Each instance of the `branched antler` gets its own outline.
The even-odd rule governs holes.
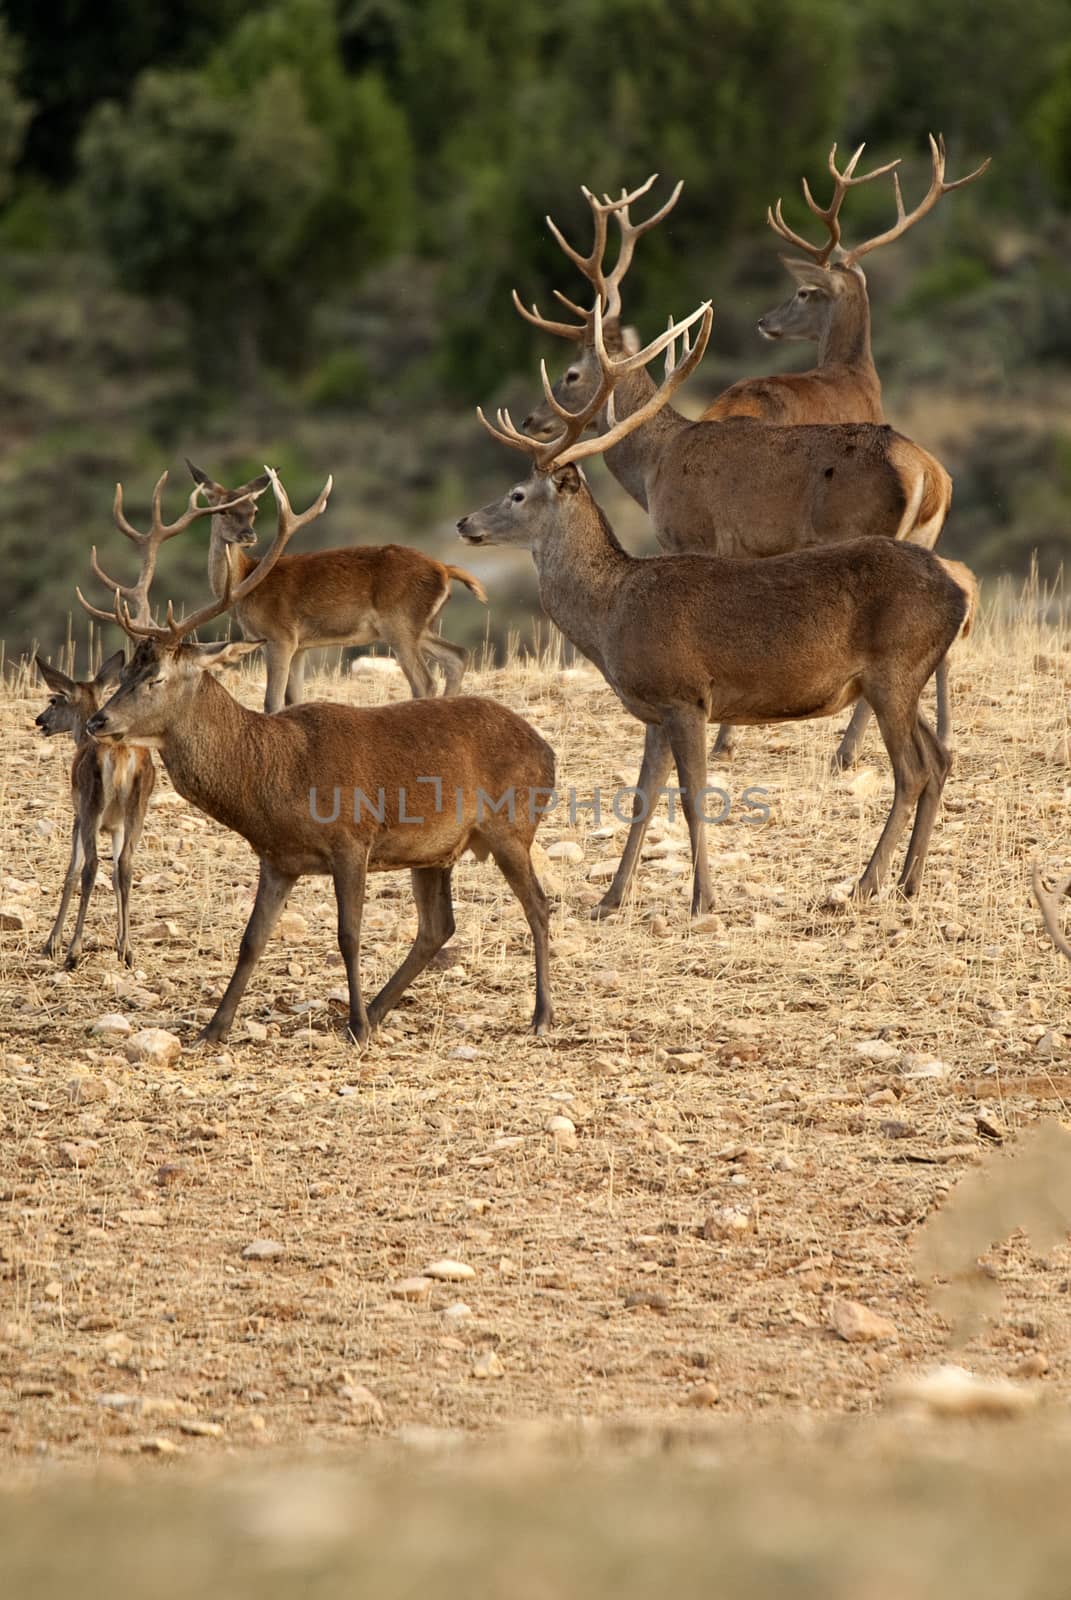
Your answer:
[[[856,177],[855,170],[865,148],[865,142],[858,147],[841,173],[836,166],[837,143],[833,143],[827,163],[834,182],[833,194],[828,207],[820,207],[814,200],[807,178],[801,179],[804,197],[810,210],[827,227],[828,241],[822,245],[814,245],[795,232],[785,223],[782,207],[782,198],[778,198],[774,207],[767,209],[767,222],[783,239],[824,266],[839,246],[841,238],[839,215],[844,199],[851,188],[860,186],[888,173],[899,165],[899,159]]]

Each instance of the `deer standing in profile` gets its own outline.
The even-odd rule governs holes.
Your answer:
[[[364,708],[314,701],[267,714],[243,708],[216,680],[212,672],[258,647],[253,641],[195,645],[189,634],[233,606],[241,606],[273,572],[291,535],[323,512],[332,480],[308,510],[296,516],[276,473],[268,471],[279,514],[274,542],[240,584],[226,580],[222,597],[178,622],[169,605],[166,626],[137,623],[115,598],[115,618],[137,645],[113,695],[89,721],[88,732],[105,747],[116,741],[157,749],[178,793],[248,841],[259,859],[259,885],[231,980],[198,1042],[225,1039],[245,987],[296,881],[307,874],[332,877],[338,911],[338,940],[348,979],[350,1037],[361,1044],[454,932],[451,868],[466,850],[494,859],[527,917],[535,948],[536,1000],[532,1028],[544,1034],[554,1022],[549,982],[548,904],[531,862],[531,841],[554,790],[554,752],[523,719],[494,701],[471,696]],[[368,873],[409,869],[419,918],[417,934],[407,957],[370,1002],[363,1000],[359,968],[362,913]]]
[[[827,230],[827,240],[819,246],[807,241],[785,224],[780,198],[766,213],[770,228],[805,257],[781,256],[782,262],[799,287],[789,299],[760,318],[757,329],[766,340],[800,340],[818,343],[818,364],[808,371],[742,379],[728,388],[701,413],[701,420],[712,421],[747,416],[782,425],[884,421],[880,381],[871,352],[870,311],[866,279],[859,262],[869,253],[897,240],[933,209],[942,197],[973,182],[989,168],[989,158],[963,179],[945,182],[946,156],[943,137],[929,136],[932,165],[931,183],[920,203],[906,214],[897,171],[899,159],[856,177],[855,171],[866,145],[860,145],[841,173],[837,168],[835,143],[827,159],[834,189],[829,206],[819,207],[805,178],[802,182],[806,204]],[[841,244],[840,211],[849,190],[892,172],[898,220],[882,233],[848,249]]]
[[[922,689],[969,618],[969,596],[941,561],[923,547],[866,537],[757,561],[691,554],[635,559],[623,549],[577,468],[579,462],[606,449],[622,449],[631,431],[656,426],[672,394],[700,360],[712,325],[709,304],[638,352],[612,358],[603,340],[601,306],[596,299],[592,319],[592,349],[601,380],[576,414],[558,402],[543,366],[544,390],[559,433],[549,444],[533,440],[500,411],[497,428],[478,415],[494,437],[531,457],[533,473],[503,498],[458,521],[459,534],[469,544],[517,544],[533,552],[543,606],[566,637],[596,665],[627,710],[645,724],[644,752],[628,839],[614,879],[594,914],[604,915],[618,907],[636,866],[646,827],[674,762],[693,855],[692,911],[706,910],[713,904],[705,835],[706,728],[711,719],[742,726],[831,715],[861,697],[874,709],[893,770],[894,799],[878,843],[854,891],[859,900],[876,892],[909,819],[915,817],[899,885],[905,895],[916,894],[951,758],[918,708]],[[617,391],[667,345],[666,381],[608,426]],[[702,316],[697,345],[675,361],[673,341]],[[581,437],[597,417],[605,431],[594,440]]]
[[[869,423],[780,426],[745,417],[693,423],[667,405],[609,445],[604,457],[615,478],[649,514],[659,544],[669,552],[691,551],[736,558],[767,557],[865,537],[878,537],[933,548],[943,525],[951,499],[951,478],[931,454],[890,428]],[[600,357],[594,346],[594,315],[600,310],[606,349],[625,356],[638,349],[638,335],[621,324],[621,285],[631,263],[637,239],[666,215],[680,194],[679,183],[665,206],[640,224],[631,222],[630,205],[651,187],[653,177],[635,191],[601,201],[584,189],[594,220],[594,244],[587,257],[572,247],[548,217],[554,237],[594,289],[593,306],[585,309],[554,292],[579,320],[574,323],[554,322],[525,307],[514,291],[514,302],[529,323],[577,344],[577,355],[553,387],[550,398],[526,418],[522,428],[536,440],[547,442],[561,430],[554,403],[584,410],[601,383]],[[644,409],[656,388],[645,367],[628,369],[613,391],[614,417],[624,419]],[[860,704],[839,746],[835,765],[851,765],[871,710]],[[938,736],[946,743],[952,727],[944,661],[938,673]],[[614,216],[622,237],[618,257],[610,272],[603,267],[609,217]],[[591,419],[596,432],[606,433],[611,421],[605,408]],[[729,731],[722,729],[715,749],[726,748]]]
[[[97,834],[103,828],[111,834],[113,883],[117,904],[117,956],[129,966],[134,964],[129,931],[129,903],[133,859],[156,778],[149,750],[116,743],[104,749],[86,733],[87,724],[117,684],[125,659],[121,650],[104,662],[92,680],[76,681],[37,658],[36,665],[53,696],[35,723],[47,737],[68,731],[77,745],[70,776],[74,818],[70,856],[58,913],[42,953],[54,958],[59,954],[69,904],[77,878],[81,877],[81,895],[74,933],[64,964],[73,969],[81,958],[86,917],[98,866]],[[125,518],[121,485],[117,485],[112,510],[117,527],[140,551],[141,572],[135,584],[125,585],[108,578],[98,565],[95,547],[90,558],[94,572],[131,611],[136,622],[147,623],[151,617],[148,596],[160,547],[212,509],[198,505],[199,489],[192,491],[185,513],[172,524],[163,523],[162,495],[168,476],[165,471],[155,486],[152,499],[152,524],[148,534],[140,534]],[[113,621],[108,613],[96,612],[99,619]]]
[[[415,698],[432,696],[436,688],[426,658],[443,668],[446,696],[458,693],[470,652],[433,631],[433,625],[450,595],[452,581],[462,582],[484,604],[488,597],[479,581],[461,568],[439,562],[415,549],[392,544],[381,546],[348,547],[288,555],[277,562],[269,578],[234,606],[234,615],[244,638],[263,640],[268,670],[264,710],[270,712],[303,702],[305,651],[319,647],[384,643],[393,650]],[[217,511],[213,517],[209,557],[209,581],[217,599],[224,594],[228,580],[238,589],[259,564],[247,551],[257,542],[254,526],[258,498],[270,484],[267,474],[228,491],[187,460],[191,474]]]

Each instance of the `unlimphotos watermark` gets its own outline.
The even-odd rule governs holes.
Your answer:
[[[380,824],[424,825],[435,815],[452,814],[459,825],[470,818],[478,824],[491,816],[505,815],[511,822],[525,813],[533,823],[562,810],[574,827],[584,812],[597,827],[607,815],[622,823],[648,819],[664,798],[670,822],[675,821],[682,801],[682,789],[666,785],[648,796],[637,786],[620,786],[609,792],[596,786],[589,796],[572,788],[509,788],[495,796],[478,787],[474,791],[456,785],[451,793],[440,777],[420,776],[414,781],[427,787],[415,795],[402,786],[390,798],[382,786],[370,794],[358,787],[348,790],[334,785],[329,798],[313,785],[309,791],[309,815],[314,822],[325,825],[337,823],[344,815],[358,825],[366,816]],[[730,792],[718,786],[705,786],[696,797],[703,820],[712,825],[725,823],[738,814],[738,820],[753,825],[765,824],[772,814],[765,787],[750,786],[742,791],[736,806]]]

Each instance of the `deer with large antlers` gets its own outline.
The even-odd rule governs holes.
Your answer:
[[[834,190],[828,206],[818,206],[806,178],[801,181],[806,205],[827,231],[826,241],[816,246],[791,229],[784,220],[781,200],[767,210],[767,221],[777,235],[802,254],[780,258],[798,285],[790,298],[759,319],[758,330],[766,340],[800,340],[818,343],[818,364],[808,371],[745,379],[733,384],[702,412],[702,421],[744,416],[786,425],[884,421],[880,381],[872,357],[867,282],[859,262],[869,253],[896,240],[930,212],[943,196],[972,183],[988,170],[989,158],[963,179],[945,182],[946,156],[943,138],[929,135],[933,171],[928,191],[912,211],[906,214],[898,174],[899,158],[858,176],[855,172],[866,145],[860,145],[841,172],[836,165],[837,144],[832,145],[828,162]],[[897,222],[882,233],[847,249],[842,243],[840,212],[848,191],[892,172],[897,211]]]
[[[393,650],[415,698],[433,695],[436,688],[427,662],[437,663],[444,672],[446,696],[458,693],[470,652],[433,630],[454,581],[462,583],[484,604],[488,597],[479,581],[460,567],[442,563],[411,547],[393,545],[346,547],[283,556],[265,580],[232,608],[243,637],[264,640],[267,667],[266,712],[303,701],[305,651],[326,646],[384,643]],[[221,597],[229,580],[237,588],[256,568],[257,560],[247,552],[256,542],[254,525],[258,500],[271,481],[266,474],[229,491],[188,460],[189,470],[214,509],[209,554],[209,578],[214,595]]]
[[[274,542],[256,567],[236,587],[227,579],[222,596],[178,622],[169,606],[165,626],[136,623],[116,593],[115,618],[138,645],[111,699],[89,720],[88,732],[105,746],[117,741],[157,749],[178,793],[247,840],[260,860],[258,888],[233,975],[199,1042],[223,1040],[259,957],[296,881],[307,874],[332,877],[338,910],[338,940],[349,984],[349,1036],[361,1044],[454,932],[451,868],[466,850],[494,859],[527,917],[535,948],[536,995],[533,1028],[543,1034],[554,1022],[549,983],[548,904],[531,862],[531,841],[554,792],[554,752],[523,719],[496,702],[472,696],[368,708],[313,702],[266,714],[244,708],[216,680],[212,672],[258,647],[255,641],[194,645],[190,633],[248,598],[272,573],[294,531],[323,513],[332,480],[308,511],[296,516],[276,473],[268,471],[279,514]],[[418,915],[417,937],[400,967],[366,1005],[359,980],[360,935],[367,874],[406,869],[411,873]]]
[[[612,357],[604,341],[600,299],[592,314],[592,349],[601,377],[584,405],[574,414],[559,402],[542,367],[547,404],[557,421],[558,435],[547,444],[534,440],[500,411],[497,428],[478,415],[496,439],[530,456],[533,474],[503,498],[458,521],[459,534],[469,545],[504,544],[528,547],[534,556],[543,606],[567,638],[596,665],[628,711],[645,724],[644,752],[627,843],[616,873],[595,914],[601,916],[619,907],[671,764],[675,764],[693,854],[692,910],[706,910],[712,902],[705,833],[706,727],[711,720],[744,725],[831,715],[861,697],[875,710],[894,774],[894,800],[879,841],[854,891],[861,900],[877,891],[908,820],[915,816],[899,886],[906,896],[916,893],[951,757],[918,708],[922,689],[969,618],[969,596],[941,561],[925,549],[885,539],[863,538],[757,561],[685,554],[636,560],[622,548],[577,468],[581,461],[604,450],[625,448],[634,430],[657,425],[675,389],[699,363],[713,316],[708,304],[641,351]],[[668,349],[666,380],[615,419],[616,396],[661,349]],[[673,341],[701,317],[697,344],[676,361]],[[582,438],[595,419],[603,419],[602,437]]]
[[[53,694],[35,723],[47,737],[68,731],[77,744],[70,775],[74,819],[70,855],[58,912],[43,952],[54,958],[59,954],[66,917],[76,881],[81,878],[81,895],[74,933],[64,962],[68,968],[76,967],[82,955],[85,922],[98,868],[97,837],[102,828],[111,834],[113,884],[117,905],[117,956],[128,965],[134,964],[128,922],[133,859],[155,781],[150,751],[116,742],[105,748],[87,734],[87,724],[116,686],[126,658],[121,650],[104,662],[93,679],[77,681],[37,658],[36,666]],[[95,547],[90,558],[93,571],[139,624],[150,621],[149,592],[161,545],[183,531],[212,508],[197,505],[200,490],[194,489],[183,515],[170,525],[163,522],[162,497],[168,476],[165,471],[153,489],[151,530],[143,535],[125,518],[122,487],[117,484],[112,513],[118,529],[139,549],[140,573],[133,585],[112,580],[99,566]],[[93,613],[102,621],[114,621],[112,614],[98,610]]]
[[[918,445],[887,427],[868,424],[777,426],[747,418],[693,423],[666,405],[607,447],[604,458],[616,479],[649,514],[660,545],[670,552],[694,551],[736,558],[765,557],[873,536],[933,548],[951,500],[951,480],[938,461]],[[549,217],[550,230],[593,287],[592,307],[580,307],[556,290],[556,296],[578,319],[571,323],[551,321],[513,295],[517,308],[534,326],[575,343],[578,351],[544,403],[524,420],[523,430],[539,441],[552,440],[561,429],[553,402],[584,410],[601,384],[602,370],[594,342],[595,314],[599,311],[607,350],[626,355],[638,348],[636,331],[622,326],[621,283],[632,261],[635,241],[675,204],[681,185],[651,219],[633,224],[629,208],[654,183],[654,175],[635,191],[601,201],[584,189],[594,222],[594,245],[586,257],[569,245]],[[628,370],[612,392],[617,419],[643,411],[656,386],[643,366]],[[835,764],[851,765],[870,712],[861,704],[841,742]],[[938,735],[946,743],[951,722],[944,662],[938,675]],[[610,218],[615,217],[622,241],[614,269],[603,267]],[[605,406],[590,423],[599,433],[608,430]],[[718,745],[727,744],[727,729],[722,729]]]

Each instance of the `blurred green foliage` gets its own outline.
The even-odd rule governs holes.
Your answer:
[[[667,224],[646,239],[628,286],[628,314],[648,330],[713,293],[716,332],[699,381],[711,393],[738,376],[806,361],[805,351],[772,352],[754,339],[754,318],[786,292],[763,216],[780,193],[792,225],[813,230],[797,186],[806,171],[821,199],[827,147],[868,141],[874,162],[901,154],[908,204],[928,180],[927,131],[945,132],[953,177],[993,154],[987,178],[946,202],[900,247],[868,257],[878,357],[894,421],[897,397],[991,395],[993,439],[948,419],[935,440],[959,482],[948,547],[998,567],[1039,543],[1055,562],[1071,506],[1063,419],[1071,354],[1071,51],[1068,0],[955,0],[938,12],[925,0],[216,0],[153,8],[137,0],[7,0],[0,36],[0,333],[8,356],[0,380],[0,476],[21,523],[0,534],[0,553],[19,564],[9,595],[21,627],[46,631],[74,552],[97,536],[116,474],[145,483],[186,448],[223,476],[229,461],[290,456],[311,491],[329,466],[354,486],[326,537],[438,538],[458,511],[457,482],[474,483],[473,504],[505,463],[472,428],[470,402],[529,399],[538,340],[508,307],[514,285],[528,299],[581,288],[542,222],[547,211],[582,245],[591,226],[579,185],[612,191],[660,171],[655,204],[683,177],[686,194]],[[853,194],[850,233],[887,225],[893,194],[881,183]],[[181,557],[180,578],[195,584],[195,562]]]

